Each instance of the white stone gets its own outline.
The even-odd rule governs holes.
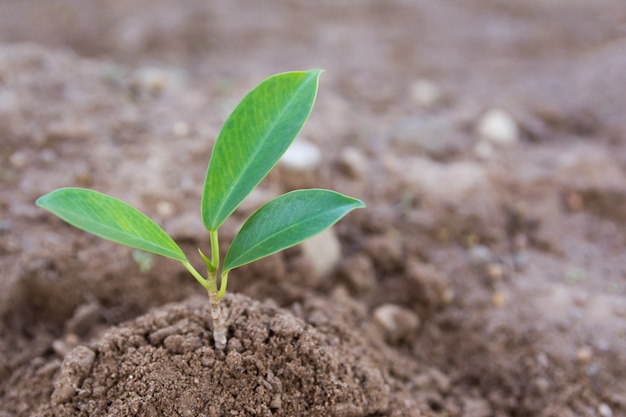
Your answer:
[[[394,343],[405,339],[409,339],[418,329],[420,325],[419,317],[412,311],[406,308],[393,304],[385,304],[377,307],[373,314],[375,320],[386,332],[390,342]]]
[[[509,113],[502,109],[498,108],[494,108],[487,111],[479,120],[477,124],[476,131],[480,138],[488,141],[497,145],[507,146],[515,144],[519,139],[519,131],[518,126],[515,120]]]
[[[483,193],[492,191],[491,182],[485,167],[477,163],[465,161],[446,163],[435,162],[427,158],[419,157],[408,158],[402,171],[409,183],[414,185],[431,197],[453,203],[461,203],[479,194],[483,197]]]
[[[598,411],[601,417],[613,417],[613,411],[610,406],[605,403],[601,403],[598,407]]]
[[[189,124],[183,121],[179,121],[175,122],[172,128],[174,135],[178,138],[183,138],[188,137],[191,131]]]
[[[160,216],[165,218],[170,217],[174,214],[175,208],[174,204],[170,202],[165,200],[162,200],[158,202],[157,201],[156,210],[159,215]]]
[[[296,139],[281,158],[279,164],[291,170],[306,172],[311,171],[317,167],[318,167],[321,161],[321,151],[317,145],[308,141],[301,139]]]
[[[364,177],[368,169],[368,159],[364,152],[355,147],[350,146],[343,149],[339,157],[339,165],[350,178],[360,179]]]
[[[244,199],[237,209],[237,213],[244,214],[250,214],[260,208],[264,204],[268,202],[279,195],[277,193],[269,189],[261,187],[257,187]]]
[[[443,92],[439,85],[428,79],[416,79],[410,86],[410,95],[412,100],[419,106],[427,108],[433,107],[440,103],[443,99]]]
[[[312,266],[317,277],[324,277],[337,267],[341,259],[341,248],[340,243],[333,228],[330,228],[317,235],[303,242],[302,247],[303,254]]]
[[[28,161],[28,157],[25,152],[17,151],[11,155],[9,159],[9,160],[11,164],[14,168],[22,168],[27,165]]]

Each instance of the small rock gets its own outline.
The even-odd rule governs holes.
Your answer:
[[[278,196],[278,194],[272,190],[261,187],[257,187],[244,199],[237,209],[237,213],[246,214],[250,214],[259,208],[264,204],[268,202],[274,198]]]
[[[506,271],[504,266],[502,263],[495,262],[485,265],[485,273],[490,282],[490,283],[494,284],[498,282],[502,281],[505,276]]]
[[[56,160],[57,156],[54,150],[47,148],[41,151],[39,155],[40,159],[44,162],[48,163],[52,162]]]
[[[509,146],[515,144],[519,139],[519,129],[517,123],[511,115],[503,109],[498,108],[494,108],[487,111],[478,121],[476,130],[479,137],[496,145]]]
[[[413,311],[397,305],[391,304],[383,304],[374,311],[374,319],[382,326],[386,333],[388,339],[390,343],[395,344],[404,341],[410,340],[416,333],[420,325],[420,319]]]
[[[581,364],[585,364],[589,362],[592,358],[593,356],[593,352],[592,348],[588,346],[584,346],[579,349],[576,354],[576,358],[577,362]]]
[[[470,262],[475,265],[479,266],[483,266],[490,263],[494,258],[493,254],[488,247],[483,245],[478,244],[472,246],[469,251]]]
[[[307,240],[302,243],[302,251],[304,256],[313,267],[314,271],[318,278],[323,278],[338,266],[341,259],[341,248],[340,243],[333,228],[330,228],[317,235]]]
[[[155,68],[146,67],[137,71],[133,80],[132,86],[136,91],[145,92],[156,95],[160,94],[168,85],[171,80],[168,80],[168,75],[165,71]]]
[[[13,167],[18,169],[22,168],[27,165],[28,161],[28,157],[26,153],[20,151],[16,151],[10,156],[9,161],[10,163]]]
[[[601,403],[598,407],[598,411],[601,417],[613,417],[613,411],[610,406],[605,403]]]
[[[173,239],[195,238],[199,237],[204,228],[204,227],[200,218],[195,212],[186,211],[179,214],[168,219],[166,225],[166,229],[168,233]]]
[[[495,291],[492,296],[492,304],[496,307],[498,308],[503,306],[506,302],[506,295],[501,291]]]
[[[440,86],[432,81],[427,79],[416,79],[410,86],[410,96],[414,103],[421,107],[428,108],[435,107],[443,101],[444,95]]]
[[[310,172],[319,166],[321,159],[321,152],[318,146],[311,142],[300,139],[296,139],[281,158],[279,163],[284,167],[299,172]]]
[[[350,177],[354,179],[362,179],[365,175],[368,169],[368,159],[364,152],[357,148],[353,147],[346,147],[341,152],[338,162],[341,169]]]
[[[156,210],[158,214],[158,215],[164,218],[166,218],[170,217],[174,214],[175,208],[174,204],[168,201],[162,200],[158,202],[157,201]]]
[[[180,139],[188,137],[191,131],[190,127],[189,126],[186,122],[182,121],[177,121],[179,122],[174,123],[172,130],[173,130],[173,134],[178,138]]]

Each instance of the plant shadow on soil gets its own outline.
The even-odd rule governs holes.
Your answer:
[[[622,116],[626,97],[620,90],[626,71],[623,39],[610,28],[626,11],[623,4],[607,1],[593,10],[581,3],[470,1],[461,3],[413,2],[301,5],[285,0],[262,9],[246,7],[245,1],[190,2],[183,9],[178,2],[137,0],[93,5],[73,0],[54,4],[42,1],[0,4],[0,172],[0,416],[256,415],[289,416],[618,416],[626,413],[626,261],[626,127]],[[324,156],[312,169],[280,165],[224,227],[226,241],[258,204],[295,187],[328,187],[364,200],[369,208],[351,214],[320,239],[234,271],[229,282],[229,343],[225,352],[213,351],[207,299],[198,296],[200,288],[177,263],[159,258],[143,272],[129,250],[74,230],[34,206],[34,198],[60,186],[80,185],[115,195],[149,213],[190,253],[209,246],[196,207],[212,141],[232,105],[252,86],[272,72],[326,66],[318,103],[301,137]],[[517,123],[518,136],[513,143],[492,143],[476,134],[477,121],[491,107],[505,107]],[[471,62],[474,75],[458,74]],[[318,263],[322,250],[331,265]]]

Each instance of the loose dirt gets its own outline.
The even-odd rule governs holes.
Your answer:
[[[27,2],[0,1],[0,416],[463,416],[467,417],[542,416],[626,416],[626,118],[626,3],[611,0],[562,2],[478,0],[441,2],[414,1],[305,3],[283,0],[261,5],[250,1],[155,1],[95,2],[38,0]],[[201,186],[212,145],[226,116],[249,89],[274,72],[324,67],[317,105],[299,139],[318,149],[322,158],[311,168],[279,165],[225,226],[222,235],[228,242],[249,213],[269,198],[297,187],[327,187],[362,199],[369,207],[350,214],[326,236],[232,272],[227,296],[229,345],[223,353],[213,350],[208,300],[183,267],[167,259],[145,257],[74,229],[34,206],[34,198],[60,186],[83,186],[112,194],[134,205],[161,224],[190,255],[210,245],[199,216]]]

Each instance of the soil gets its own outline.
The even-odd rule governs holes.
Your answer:
[[[618,1],[507,1],[503,0],[346,2],[167,1],[84,2],[76,0],[2,1],[0,12],[0,417],[11,416],[494,416],[626,416],[626,117],[626,3]],[[314,169],[279,166],[224,227],[222,235],[228,242],[251,211],[268,198],[297,187],[327,187],[367,202],[319,239],[231,272],[227,298],[229,343],[224,353],[213,349],[208,300],[184,268],[171,260],[147,257],[74,229],[33,205],[35,198],[60,186],[83,186],[109,193],[138,207],[161,224],[190,255],[210,245],[199,216],[201,186],[213,142],[227,114],[250,88],[274,72],[325,67],[316,108],[300,136],[321,152]]]

